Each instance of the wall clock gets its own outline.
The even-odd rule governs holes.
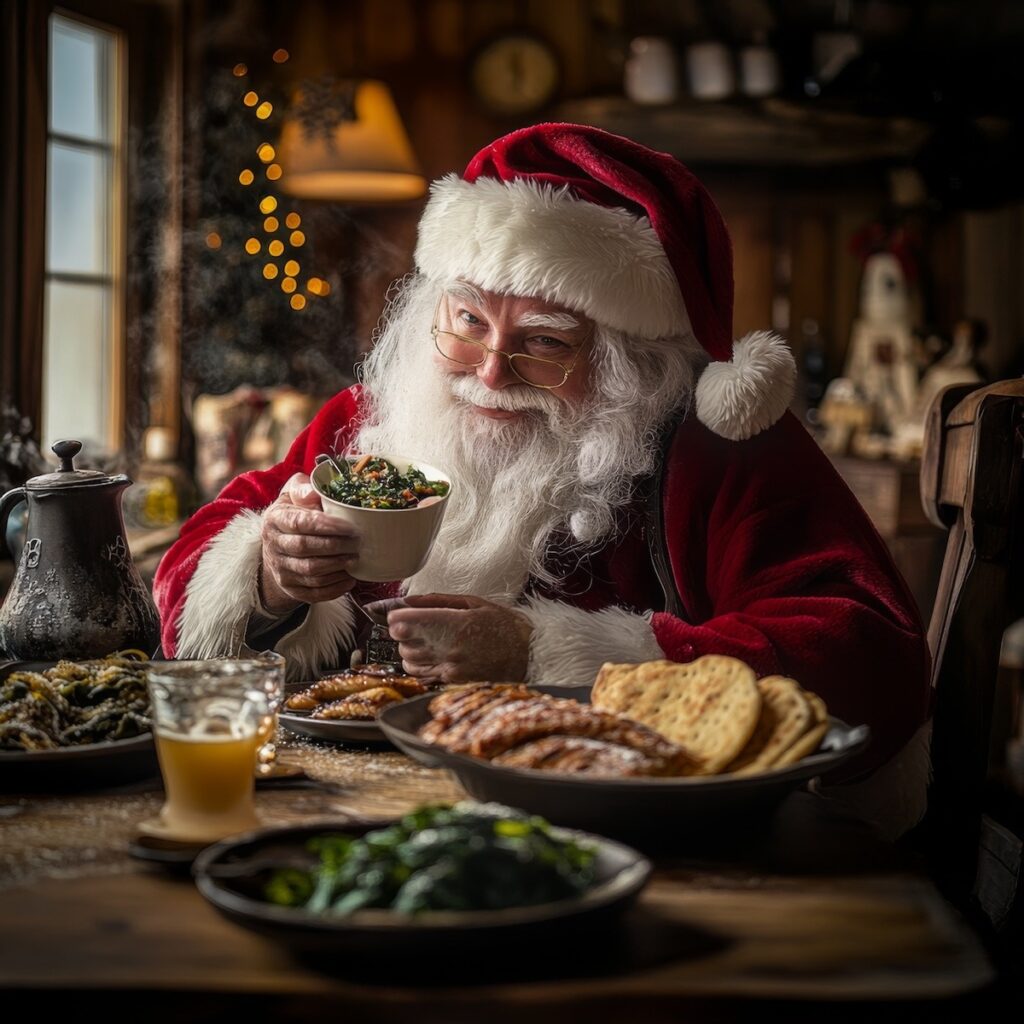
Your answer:
[[[486,43],[476,54],[472,61],[470,72],[470,80],[473,91],[483,105],[491,112],[503,115],[520,115],[541,109],[553,99],[557,91],[560,79],[559,63],[553,48],[539,37],[526,33],[509,33]]]

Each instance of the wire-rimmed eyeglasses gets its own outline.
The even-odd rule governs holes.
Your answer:
[[[438,322],[443,294],[435,309],[431,333],[437,350],[446,360],[467,366],[480,366],[485,362],[488,353],[496,353],[506,358],[514,374],[525,383],[531,386],[548,390],[555,389],[565,384],[575,367],[584,346],[579,346],[568,364],[524,353],[508,353],[451,331],[440,329]]]

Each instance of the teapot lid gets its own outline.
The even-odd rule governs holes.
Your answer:
[[[105,483],[113,479],[107,474],[101,471],[76,469],[73,460],[82,450],[82,443],[77,440],[59,440],[50,448],[61,461],[60,470],[34,477],[27,481],[26,487],[31,490]]]

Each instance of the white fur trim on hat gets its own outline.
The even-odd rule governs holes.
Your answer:
[[[620,208],[609,208],[574,197],[567,187],[555,188],[519,178],[508,182],[483,177],[471,184],[452,174],[431,184],[431,196],[420,223],[415,258],[417,268],[429,278],[444,282],[462,278],[486,290],[509,294],[535,296],[578,311],[605,326],[639,337],[659,337],[690,333],[690,325],[675,272],[649,219]]]
[[[741,440],[751,437],[774,424],[782,417],[792,400],[796,379],[796,367],[791,351],[782,338],[767,331],[757,331],[749,334],[734,343],[732,361],[711,361],[697,380],[695,407],[698,419],[713,432],[729,440]]]

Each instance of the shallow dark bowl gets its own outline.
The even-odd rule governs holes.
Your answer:
[[[532,946],[583,942],[614,922],[644,887],[651,873],[651,863],[635,850],[596,836],[581,834],[572,836],[598,846],[596,884],[579,897],[532,906],[495,911],[439,912],[406,917],[386,910],[367,910],[342,918],[311,914],[301,909],[275,906],[262,900],[261,889],[275,866],[313,865],[317,859],[304,848],[308,840],[329,831],[359,836],[385,822],[330,822],[272,829],[224,840],[201,852],[192,870],[200,893],[230,920],[279,941],[299,955],[317,958],[319,965],[334,963],[338,968],[351,958],[364,962],[383,959],[393,978],[405,977],[412,962],[422,969],[443,964],[460,970],[475,957],[493,958],[505,950],[510,956],[521,955]]]
[[[116,786],[158,776],[159,770],[154,741],[151,732],[122,740],[72,746],[57,750],[31,751],[0,751],[0,791],[9,792],[49,790],[54,791],[75,791]]]
[[[48,790],[53,791],[77,791],[115,786],[157,777],[159,770],[153,734],[147,733],[127,739],[75,745],[55,750],[31,751],[0,751],[0,792],[11,792]],[[22,671],[40,672],[55,666],[56,662],[15,662],[0,663],[0,683],[11,673]]]
[[[729,775],[687,778],[600,778],[502,766],[480,758],[453,753],[423,740],[417,732],[430,718],[428,707],[432,695],[427,694],[385,709],[379,719],[382,729],[399,749],[426,766],[448,768],[472,797],[482,801],[494,801],[527,810],[560,825],[639,840],[645,847],[654,839],[657,845],[704,842],[710,837],[746,836],[766,823],[785,796],[809,780],[834,769],[863,751],[871,740],[868,726],[851,727],[833,717],[820,749],[792,765],[753,776],[737,777]],[[578,687],[538,686],[538,692],[590,703],[590,689]]]
[[[326,720],[312,718],[309,714],[281,711],[278,716],[279,723],[292,733],[304,738],[338,744],[385,746],[390,747],[391,742],[381,729],[378,720],[370,721]]]

